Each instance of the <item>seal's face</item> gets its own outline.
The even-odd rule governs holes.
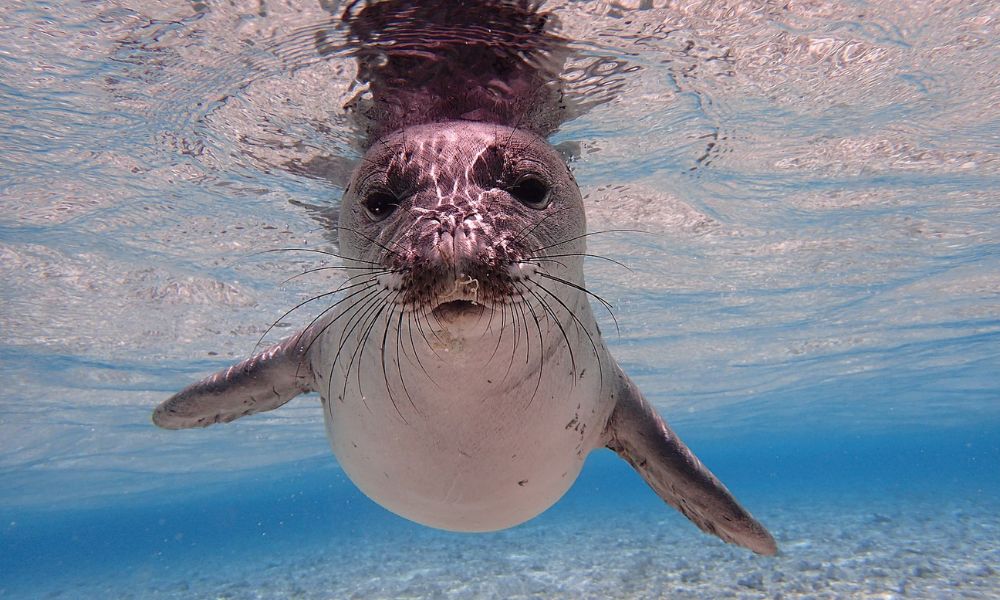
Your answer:
[[[377,141],[361,162],[344,197],[340,220],[341,250],[360,267],[383,272],[378,282],[390,294],[385,299],[403,310],[429,312],[439,321],[456,321],[465,316],[479,316],[486,309],[528,301],[537,293],[530,282],[541,273],[581,285],[585,219],[580,192],[563,160],[547,143],[533,134],[496,125],[467,122],[446,122],[408,128]]]

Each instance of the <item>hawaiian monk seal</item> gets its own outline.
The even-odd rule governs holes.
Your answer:
[[[513,526],[540,514],[569,490],[591,449],[609,447],[632,465],[658,495],[707,532],[765,555],[777,552],[773,538],[678,439],[608,353],[592,312],[583,279],[586,225],[582,196],[567,165],[541,135],[510,123],[445,119],[406,124],[374,139],[354,173],[342,199],[339,221],[340,254],[354,274],[336,290],[339,298],[308,327],[263,352],[191,386],[162,403],[153,414],[154,423],[165,428],[201,427],[276,408],[303,392],[319,392],[332,449],[348,476],[370,497],[393,512],[429,526],[458,531],[489,531]]]

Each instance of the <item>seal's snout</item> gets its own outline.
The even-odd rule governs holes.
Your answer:
[[[457,274],[463,271],[469,261],[474,260],[479,252],[478,244],[480,216],[473,211],[463,211],[457,207],[449,206],[428,218],[434,228],[433,237],[433,248],[444,265]]]
[[[481,273],[486,255],[479,246],[478,215],[473,212],[463,212],[455,210],[432,218],[436,223],[434,250],[434,259],[439,262],[439,294],[432,302],[437,305],[433,313],[440,317],[454,317],[467,312],[481,310],[479,303],[480,280],[469,273]]]
[[[463,273],[474,269],[476,264],[482,261],[482,250],[479,246],[480,233],[479,226],[481,220],[478,214],[472,211],[449,210],[426,217],[432,230],[431,234],[432,260],[438,261],[443,270],[450,272],[458,280]]]
[[[403,279],[402,289],[406,291],[401,301],[425,306],[434,310],[441,307],[441,316],[483,310],[482,302],[489,303],[492,265],[496,254],[488,245],[484,245],[483,219],[475,209],[465,203],[455,203],[433,198],[433,204],[415,209],[419,216],[410,226],[408,238],[411,252],[391,256],[401,264],[396,265]]]

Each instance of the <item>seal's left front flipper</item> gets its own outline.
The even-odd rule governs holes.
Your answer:
[[[313,391],[314,381],[312,371],[305,357],[306,346],[304,333],[299,333],[240,363],[234,365],[186,388],[160,404],[153,413],[153,422],[160,427],[171,429],[203,427],[216,423],[231,421],[246,415],[279,407],[301,393]]]
[[[645,399],[627,376],[621,374],[621,383],[616,394],[616,404],[605,431],[605,445],[627,460],[662,499],[677,509],[700,528],[725,540],[748,548],[759,554],[772,555],[777,552],[776,544],[770,533],[740,505],[725,487],[701,462],[667,425]]]

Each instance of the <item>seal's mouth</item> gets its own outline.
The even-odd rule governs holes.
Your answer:
[[[455,279],[450,290],[437,298],[436,304],[432,310],[432,314],[440,320],[452,321],[460,317],[468,315],[481,315],[485,307],[478,302],[479,281],[463,273]]]
[[[440,320],[453,321],[464,316],[477,316],[482,313],[485,309],[484,305],[468,300],[461,299],[443,302],[437,305],[432,311],[433,316]]]

